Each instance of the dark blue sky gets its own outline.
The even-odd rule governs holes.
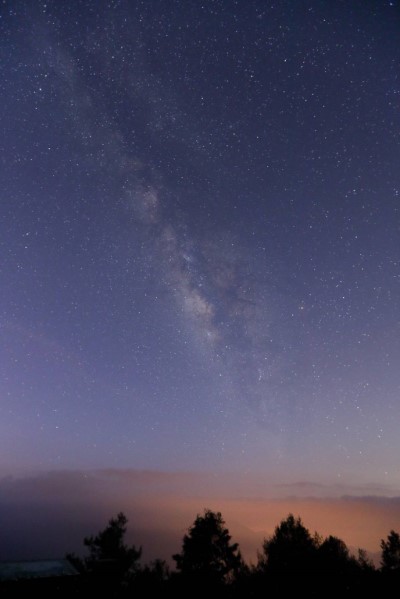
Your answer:
[[[352,482],[384,484],[398,490],[400,351],[399,319],[400,281],[399,202],[400,6],[397,1],[204,1],[4,2],[0,9],[1,243],[1,370],[0,466],[3,473],[32,469],[111,467],[245,473],[287,481],[304,478],[323,483]]]

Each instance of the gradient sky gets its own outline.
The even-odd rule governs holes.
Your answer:
[[[1,154],[0,471],[4,474],[57,470],[123,469],[199,473],[236,480],[236,493],[255,494],[259,487],[305,483],[343,489],[375,489],[379,495],[400,495],[399,440],[400,336],[400,143],[400,5],[397,0],[301,1],[222,0],[4,1],[0,8],[0,92]]]

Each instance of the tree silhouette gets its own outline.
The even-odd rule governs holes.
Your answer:
[[[149,595],[158,597],[163,595],[171,577],[169,568],[166,562],[160,559],[155,559],[149,564],[144,566],[136,573],[131,585],[130,590],[138,595]]]
[[[227,582],[233,579],[241,567],[242,560],[237,543],[230,544],[231,538],[220,513],[206,509],[203,516],[197,515],[193,525],[183,539],[182,550],[180,554],[173,555],[178,570],[186,577],[191,579],[195,578],[203,584],[215,584]]]
[[[345,571],[351,561],[348,548],[342,540],[334,536],[330,535],[320,545],[318,549],[320,567],[325,571],[336,572],[336,573]]]
[[[259,557],[259,568],[270,573],[277,572],[291,573],[298,572],[304,573],[315,569],[316,558],[319,541],[316,537],[312,537],[309,532],[302,523],[300,517],[296,518],[291,514],[276,527],[273,536],[264,540],[263,547],[263,552]]]
[[[400,572],[400,534],[391,529],[386,541],[382,539],[380,545],[382,550],[381,557],[381,563],[383,571],[396,571]]]
[[[107,527],[96,535],[84,538],[84,544],[89,550],[90,555],[85,561],[87,568],[92,571],[107,570],[117,575],[123,576],[133,571],[136,567],[141,555],[141,548],[137,549],[133,546],[129,547],[124,542],[124,538],[127,530],[126,526],[128,521],[124,514],[121,511],[116,518],[111,518]]]

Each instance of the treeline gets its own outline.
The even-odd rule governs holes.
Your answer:
[[[313,536],[303,524],[300,518],[296,518],[291,514],[276,527],[273,535],[264,540],[256,565],[247,565],[242,557],[238,543],[232,543],[230,534],[220,513],[205,510],[203,515],[198,515],[183,539],[181,552],[172,556],[177,570],[171,571],[163,560],[157,560],[146,566],[140,566],[141,548],[126,545],[124,540],[127,528],[127,519],[122,512],[110,520],[106,528],[96,535],[84,539],[84,544],[88,550],[88,556],[83,559],[71,554],[67,556],[81,574],[76,593],[83,596],[94,596],[98,592],[105,593],[110,597],[124,598],[144,594],[159,597],[169,596],[180,597],[202,596],[235,598],[244,597],[280,597],[295,593],[306,593],[310,597],[349,596],[355,597],[374,592],[383,592],[400,588],[400,535],[392,529],[386,540],[381,541],[381,565],[377,569],[367,556],[366,552],[360,549],[357,556],[351,555],[345,543],[335,536],[323,537],[316,532]]]

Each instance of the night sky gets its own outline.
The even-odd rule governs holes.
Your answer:
[[[0,10],[0,183],[1,334],[0,339],[0,473],[121,469],[175,473],[201,473],[221,481],[227,474],[237,481],[236,492],[249,495],[258,483],[291,486],[305,481],[328,488],[373,485],[384,495],[400,494],[400,406],[400,161],[400,5],[398,1],[340,0],[219,0],[3,1]]]

